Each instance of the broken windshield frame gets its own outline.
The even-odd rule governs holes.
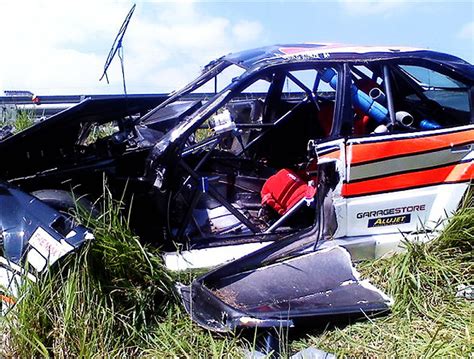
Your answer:
[[[218,59],[205,66],[201,74],[195,79],[191,82],[180,89],[176,91],[171,92],[166,100],[160,104],[140,119],[141,121],[145,120],[153,114],[159,110],[165,107],[171,103],[181,100],[185,96],[197,90],[202,86],[206,84],[213,78],[215,78],[231,65],[235,67],[243,68],[226,60]],[[235,78],[231,79],[231,83],[237,79]],[[225,88],[229,87],[227,85]]]
[[[243,80],[253,75],[252,71],[246,71],[238,77],[234,77],[221,91],[216,93],[211,99],[199,108],[192,114],[179,123],[174,129],[166,133],[155,146],[152,155],[152,160],[156,159],[168,147],[169,143],[173,142],[180,137],[184,135],[190,130],[198,126],[208,118],[212,113],[233,91]],[[217,60],[216,64],[212,63],[205,68],[210,68],[206,70],[195,80],[177,92],[146,115],[141,118],[140,122],[145,120],[157,111],[174,102],[180,101],[185,96],[196,90],[207,83],[213,78],[220,74],[231,65],[241,68],[240,67],[228,61],[221,60]]]

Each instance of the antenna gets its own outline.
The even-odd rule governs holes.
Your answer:
[[[125,96],[127,94],[126,87],[124,67],[123,48],[122,41],[136,6],[136,4],[134,4],[127,15],[120,28],[116,36],[105,63],[103,73],[99,80],[100,81],[105,77],[108,84],[109,82],[107,71],[112,61],[116,54],[118,54],[121,64],[122,77]]]

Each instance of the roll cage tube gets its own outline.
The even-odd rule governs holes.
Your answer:
[[[287,72],[286,76],[290,79],[303,90],[306,94],[308,98],[309,98],[319,111],[320,109],[318,104],[312,91],[303,83],[293,75],[289,72]]]
[[[254,233],[258,233],[259,231],[258,227],[256,226],[226,200],[224,196],[222,195],[215,189],[207,178],[199,176],[199,174],[194,171],[182,160],[180,160],[179,164],[198,184],[202,186],[201,191],[202,193],[207,192],[218,201],[230,212],[238,219],[248,228]],[[190,206],[189,210],[193,210],[197,203],[198,197],[194,205],[194,207]]]
[[[336,68],[338,81],[339,86],[336,86],[336,96],[335,109],[333,119],[333,125],[331,129],[331,133],[330,138],[334,137],[338,137],[338,135],[345,137],[352,133],[352,124],[353,120],[352,107],[352,102],[351,85],[352,87],[351,70],[348,63],[344,63],[342,67]]]
[[[297,109],[303,104],[307,102],[308,98],[306,96],[306,98],[297,103],[293,108],[289,110],[272,123],[268,124],[259,125],[260,128],[266,128],[265,130],[254,139],[247,144],[236,156],[240,156],[249,149],[263,137],[274,127],[278,125],[281,122],[285,120]],[[244,128],[240,126],[236,126],[242,128]]]
[[[383,76],[384,80],[385,94],[387,101],[388,110],[389,114],[390,122],[392,129],[394,128],[396,119],[395,118],[395,113],[392,92],[391,79],[391,75],[389,67],[386,63],[383,66]]]

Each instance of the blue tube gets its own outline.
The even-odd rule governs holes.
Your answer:
[[[437,129],[441,128],[441,125],[440,125],[436,122],[432,120],[427,119],[423,119],[420,123],[419,125],[421,129],[428,130]]]
[[[321,75],[321,80],[322,80],[327,83],[335,90],[336,90],[337,84],[337,75],[335,71],[331,68],[327,68]]]
[[[365,112],[369,116],[374,119],[377,123],[382,124],[387,123],[389,119],[388,110],[362,91],[357,88],[353,83],[351,86],[352,101],[355,107]],[[336,91],[337,83],[337,74],[332,68],[328,68],[322,73],[321,78],[324,82],[328,83]]]

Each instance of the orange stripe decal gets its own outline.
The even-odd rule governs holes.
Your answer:
[[[368,195],[372,193],[387,192],[415,187],[432,185],[437,184],[441,184],[445,182],[459,182],[472,180],[474,173],[474,162],[468,162],[455,165],[401,174],[383,177],[384,178],[371,179],[354,183],[345,183],[342,190],[342,196],[347,196]]]
[[[13,305],[17,302],[12,298],[4,295],[0,295],[0,301],[2,301],[10,305]]]
[[[387,158],[405,155],[414,154],[418,152],[432,151],[453,145],[470,142],[474,142],[474,130],[466,130],[466,131],[429,136],[421,138],[416,137],[396,140],[395,139],[374,143],[363,143],[361,144],[353,143],[349,146],[348,157],[348,162],[352,165],[365,162],[380,160]]]
[[[340,150],[335,150],[335,151],[319,156],[322,158],[339,159],[340,157]]]

